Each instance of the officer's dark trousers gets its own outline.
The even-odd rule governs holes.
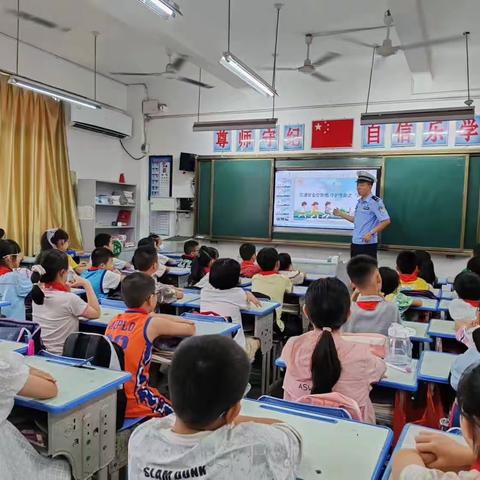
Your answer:
[[[351,256],[352,258],[358,255],[368,255],[376,259],[377,259],[377,253],[378,245],[377,243],[373,244],[353,244],[352,242],[351,247]]]

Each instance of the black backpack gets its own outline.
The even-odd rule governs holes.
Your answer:
[[[85,359],[90,359],[90,363],[94,366],[124,371],[125,367],[124,353],[121,347],[104,335],[93,333],[76,332],[69,335],[66,340],[63,349],[62,355],[73,358]],[[125,419],[126,401],[127,401],[123,388],[117,391],[117,430],[121,428]]]

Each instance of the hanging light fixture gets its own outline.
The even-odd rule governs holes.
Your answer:
[[[51,86],[41,82],[22,76],[18,74],[19,67],[20,17],[20,0],[17,0],[17,24],[16,47],[16,66],[15,75],[9,75],[8,83],[14,86],[18,87],[48,96],[58,101],[64,101],[92,109],[101,109],[101,104],[96,101],[96,38],[98,33],[94,32],[95,38],[95,42],[94,46],[95,52],[94,92],[95,100],[70,92],[66,90]]]
[[[260,119],[233,120],[205,122],[200,122],[200,89],[198,96],[198,103],[197,122],[193,123],[193,132],[224,130],[261,129],[265,129],[276,128],[279,119],[275,117],[275,98],[277,94],[275,89],[276,73],[276,65],[278,42],[280,10],[284,4],[280,3],[273,4],[276,10],[276,21],[273,72],[272,85],[270,85],[230,52],[230,0],[228,0],[228,50],[221,58],[220,63],[230,70],[262,94],[272,97],[272,117]]]
[[[372,59],[370,73],[365,113],[361,114],[360,121],[361,126],[362,125],[401,123],[407,123],[439,121],[473,120],[475,117],[475,109],[472,105],[473,101],[470,94],[469,52],[469,38],[470,32],[463,32],[465,38],[466,60],[467,92],[467,99],[464,103],[467,107],[454,107],[431,109],[394,111],[384,112],[368,112],[369,103],[373,73],[376,46],[373,47]]]
[[[182,16],[183,15],[179,7],[175,2],[171,2],[167,0],[136,0],[151,10],[156,13],[163,17],[170,18],[174,18],[177,14]]]

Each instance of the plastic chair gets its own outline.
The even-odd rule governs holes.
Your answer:
[[[127,308],[126,304],[122,301],[120,300],[116,300],[105,298],[101,298],[103,299],[99,299],[100,305],[107,307],[114,308],[122,310],[126,310]]]
[[[261,396],[258,400],[267,404],[290,409],[312,413],[315,413],[341,419],[357,419],[359,418],[354,418],[346,408],[325,406],[317,405],[312,402],[306,403],[289,401],[269,396]],[[328,396],[332,394],[324,394]],[[359,414],[359,409],[357,404],[358,412]]]

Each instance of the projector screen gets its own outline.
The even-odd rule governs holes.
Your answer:
[[[354,215],[356,205],[359,197],[356,189],[357,169],[324,170],[280,170],[275,172],[274,212],[273,227],[274,232],[308,233],[317,234],[321,233],[351,235],[353,230],[353,224],[333,214],[335,207],[350,215]],[[378,178],[380,171],[376,169],[364,169]],[[373,187],[373,193],[377,192],[378,180]]]

